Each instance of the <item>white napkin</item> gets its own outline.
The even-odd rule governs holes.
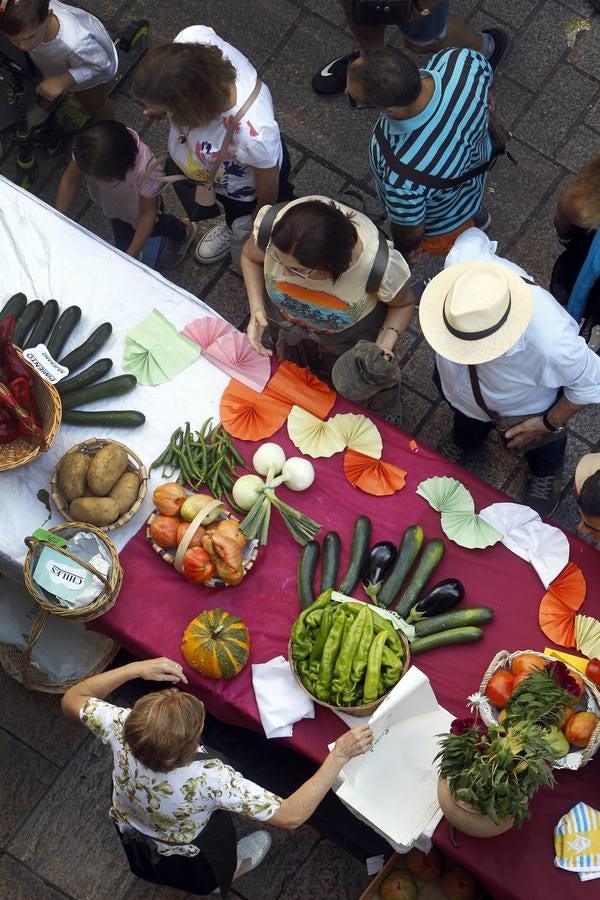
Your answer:
[[[278,656],[266,663],[252,665],[252,682],[261,722],[267,738],[289,737],[293,734],[293,724],[304,718],[314,718],[315,713],[313,701],[299,686],[295,680],[288,661],[282,656]]]

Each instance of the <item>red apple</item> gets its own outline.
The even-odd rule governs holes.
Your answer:
[[[431,882],[435,881],[440,877],[442,869],[442,859],[440,853],[434,848],[427,854],[416,848],[412,848],[405,857],[406,866],[409,871],[414,877],[419,879],[424,882]]]
[[[454,867],[446,872],[443,876],[441,882],[441,889],[444,896],[451,900],[478,900],[481,893],[481,887],[471,874],[465,869],[461,867]]]

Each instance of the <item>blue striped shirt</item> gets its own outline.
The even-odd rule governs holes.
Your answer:
[[[426,107],[413,118],[400,120],[381,115],[379,122],[399,161],[420,171],[446,178],[454,178],[488,160],[491,156],[491,143],[488,133],[488,94],[494,77],[490,64],[480,53],[469,49],[448,49],[433,55],[420,75],[431,76],[434,82],[434,93]],[[425,235],[447,234],[469,220],[481,207],[486,177],[485,173],[458,186],[442,190],[421,185],[390,170],[373,134],[370,147],[370,162],[378,194],[391,221],[401,225],[411,226],[425,223]]]

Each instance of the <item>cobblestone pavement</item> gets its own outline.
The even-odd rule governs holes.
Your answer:
[[[499,242],[499,253],[520,262],[544,286],[559,248],[550,220],[557,196],[578,166],[595,154],[600,138],[600,94],[597,63],[600,46],[600,18],[587,0],[456,0],[451,7],[477,27],[504,27],[513,41],[495,82],[497,111],[514,132],[512,150],[520,165],[501,160],[489,178],[488,203],[494,219],[489,234]],[[56,698],[24,691],[10,679],[2,675],[2,711],[0,733],[2,815],[0,825],[0,897],[89,900],[172,900],[183,895],[136,882],[127,869],[106,816],[109,786],[109,759],[100,745],[61,717]],[[376,211],[365,148],[374,117],[369,112],[351,113],[343,98],[319,99],[310,90],[310,77],[319,65],[352,48],[352,39],[335,0],[180,0],[176,4],[158,0],[88,0],[86,5],[114,30],[135,18],[148,17],[152,26],[152,43],[168,42],[186,25],[207,22],[250,57],[273,92],[282,129],[290,150],[297,193],[337,194],[348,186],[363,192],[370,210]],[[273,831],[274,847],[264,865],[235,884],[233,895],[258,900],[324,898],[346,900],[357,898],[368,881],[364,863],[308,825],[293,834]],[[431,383],[432,357],[415,321],[401,342],[399,357],[403,366],[405,427],[423,441],[437,447],[450,426],[450,414]],[[238,326],[247,314],[243,284],[226,262],[209,267],[198,267],[191,255],[172,278]],[[523,495],[524,467],[492,438],[470,466],[483,478],[518,499]],[[570,479],[579,456],[600,443],[600,419],[594,408],[577,415],[570,430],[565,477]],[[116,93],[118,113],[158,152],[165,148],[165,126],[144,121],[127,80]],[[51,204],[66,158],[64,154],[41,160],[35,192]],[[108,226],[81,191],[72,214],[85,227],[110,241]],[[564,528],[575,527],[577,510],[568,480],[555,519]],[[564,25],[583,16],[592,28],[579,34],[575,47],[568,49]],[[14,150],[0,164],[1,173],[14,175]],[[390,31],[388,38],[399,45],[399,37]]]

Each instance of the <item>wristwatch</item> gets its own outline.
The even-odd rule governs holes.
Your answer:
[[[544,413],[542,418],[543,424],[545,428],[549,431],[553,433],[559,433],[565,430],[567,426],[566,423],[558,426],[551,424],[547,417],[549,410]]]

